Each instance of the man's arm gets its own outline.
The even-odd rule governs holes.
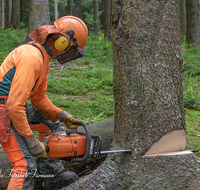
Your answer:
[[[24,136],[25,137],[31,136],[33,135],[32,130],[31,130],[27,120],[25,108],[26,102],[27,100],[30,96],[31,91],[34,86],[36,81],[39,76],[41,69],[42,63],[40,59],[34,56],[25,56],[27,57],[22,57],[19,61],[18,65],[16,67],[15,75],[14,75],[11,86],[8,98],[7,105],[7,109],[14,126],[20,135]]]
[[[59,119],[55,117],[62,111],[62,110],[54,105],[50,100],[46,94],[47,86],[47,75],[46,78],[42,84],[43,85],[40,85],[36,92],[34,96],[31,96],[31,100],[32,104],[36,107],[36,109],[46,117],[52,121],[55,122]]]

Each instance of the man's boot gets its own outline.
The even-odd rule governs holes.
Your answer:
[[[60,188],[65,187],[76,181],[78,178],[78,176],[73,172],[68,172],[70,171],[65,172],[64,169],[64,167],[61,161],[62,160],[56,159],[49,159],[47,163],[46,164],[46,170],[45,175],[42,179],[42,190],[57,190]],[[45,177],[46,176],[48,177]]]

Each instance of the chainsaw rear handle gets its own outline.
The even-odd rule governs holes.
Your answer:
[[[87,125],[83,122],[79,121],[78,123],[73,123],[76,125],[80,125],[84,127],[86,134],[86,147],[85,154],[82,158],[72,159],[71,162],[80,162],[85,161],[88,157],[89,159],[90,151],[91,141],[91,137],[90,132]]]

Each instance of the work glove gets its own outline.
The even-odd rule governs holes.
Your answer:
[[[30,136],[32,137],[24,138],[30,152],[33,156],[41,157],[45,157],[46,156],[46,152],[44,144],[37,139],[34,135]]]
[[[78,125],[72,124],[74,123],[78,123],[80,121],[78,117],[72,115],[64,111],[61,111],[58,115],[57,117],[60,121],[65,123],[67,128],[70,129],[77,129]]]

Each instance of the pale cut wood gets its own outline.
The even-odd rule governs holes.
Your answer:
[[[184,129],[180,130],[177,130],[171,131],[167,133],[163,136],[156,142],[155,142],[145,154],[145,156],[148,155],[152,155],[171,152],[181,151],[185,150],[186,144],[186,133]]]

